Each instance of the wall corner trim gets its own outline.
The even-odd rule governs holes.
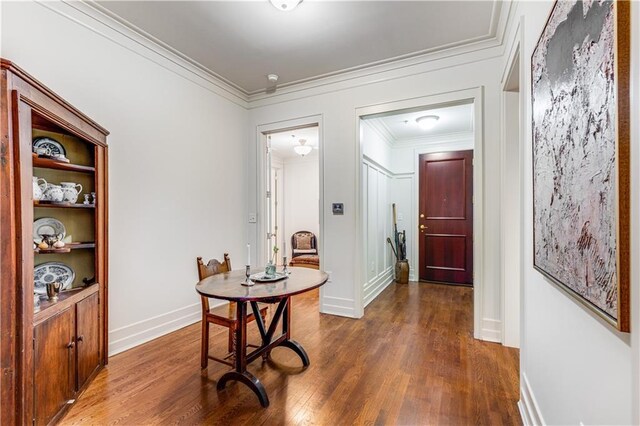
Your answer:
[[[529,382],[525,373],[523,371],[521,375],[520,400],[518,406],[523,423],[526,426],[540,426],[545,424],[542,414],[540,410]]]

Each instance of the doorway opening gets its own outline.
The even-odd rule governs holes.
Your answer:
[[[469,285],[473,284],[473,180],[474,108],[471,100],[448,105],[430,106],[393,111],[361,117],[361,138],[363,154],[361,187],[366,226],[364,234],[367,271],[364,295],[366,305],[389,283],[392,267],[401,251],[385,240],[388,236],[394,241],[396,228],[401,232],[400,240],[406,242],[406,253],[410,266],[410,279],[414,281]],[[392,213],[393,204],[396,208],[395,223]]]
[[[365,306],[394,281],[394,266],[396,258],[385,237],[394,237],[392,204],[396,204],[396,223],[399,231],[405,231],[407,259],[410,265],[409,285],[419,284],[422,268],[444,271],[448,268],[465,271],[464,285],[474,285],[467,297],[472,298],[473,334],[476,339],[498,341],[500,332],[491,328],[493,320],[483,320],[483,244],[483,136],[482,123],[483,89],[479,87],[435,95],[358,108],[356,114],[359,140],[357,156],[360,172],[357,176],[359,225],[358,236],[356,300],[358,312],[363,315]],[[462,212],[448,211],[443,215],[442,204],[453,200],[449,195],[440,200],[440,212],[420,211],[420,159],[423,154],[457,155],[468,150],[469,159],[451,159],[443,173],[462,172],[452,183],[465,186],[463,193],[470,196],[471,202],[462,207]],[[458,231],[438,231],[436,235],[426,235],[427,248],[420,249],[420,238],[424,238],[429,225],[420,219],[440,220],[445,217],[450,220],[469,222],[470,226],[465,236],[445,242],[451,249],[468,248],[460,258],[455,258],[453,266],[448,266],[449,259],[433,256],[421,265],[420,259],[437,237],[443,240],[442,234],[454,234]],[[428,278],[427,281],[454,281],[447,278]],[[453,177],[443,177],[450,187]],[[466,189],[466,178],[470,178],[470,188]],[[426,119],[429,125],[424,125],[425,116],[438,116]],[[442,198],[444,194],[441,190],[438,195]]]
[[[319,269],[320,259],[318,248],[320,231],[319,136],[318,124],[307,127],[274,131],[267,134],[268,187],[266,196],[268,205],[268,248],[274,262],[280,266],[286,261],[289,267],[300,267]]]
[[[323,183],[322,116],[318,115],[259,125],[257,129],[257,210],[256,242],[258,264],[265,264],[269,261],[276,261],[278,271],[282,269],[285,258],[288,267],[293,262],[295,267],[300,267],[303,262],[309,262],[301,267],[321,268],[323,264],[324,230],[324,219],[321,207],[323,203]],[[308,231],[314,236],[308,243],[313,249],[305,249],[305,243],[292,245],[292,237],[298,231]],[[305,293],[305,297],[319,298],[319,310],[323,313],[326,299],[324,286],[317,291]],[[278,249],[274,256],[274,246]]]

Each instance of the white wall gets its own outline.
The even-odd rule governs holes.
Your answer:
[[[640,401],[638,367],[638,331],[640,324],[638,313],[640,285],[638,278],[640,228],[638,218],[639,203],[638,170],[640,163],[637,148],[640,144],[637,120],[631,120],[635,127],[632,136],[632,242],[632,307],[632,335],[617,332],[532,268],[532,168],[530,58],[552,6],[551,2],[524,2],[519,5],[508,40],[516,38],[516,27],[522,17],[523,43],[521,61],[525,71],[520,85],[524,100],[524,183],[524,275],[522,323],[521,372],[521,407],[526,421],[550,424],[639,424],[638,408]],[[633,60],[636,65],[633,75],[634,104],[631,117],[640,117],[638,86],[640,80],[637,64],[640,57],[638,30],[640,26],[639,5],[633,1],[634,16],[631,25],[634,29]]]
[[[178,74],[176,65],[79,13],[74,7],[61,3],[2,2],[2,57],[12,60],[111,132],[108,139],[110,164],[109,259],[109,318],[110,354],[119,351],[199,319],[200,302],[193,288],[198,279],[194,260],[198,255],[220,258],[225,250],[230,253],[234,266],[239,266],[246,240],[245,216],[246,206],[248,114],[245,108],[218,95],[219,89],[193,75]],[[83,25],[49,9],[67,13]],[[89,29],[87,25],[98,30],[100,34]]]
[[[395,175],[387,168],[391,162],[391,151],[389,143],[371,127],[367,120],[362,120],[361,137],[364,158],[361,165],[361,172],[362,204],[366,206],[363,226],[365,230],[364,235],[364,257],[366,261],[366,275],[362,284],[363,288],[364,306],[368,305],[371,301],[393,281],[395,260],[390,247],[386,240],[389,236],[393,241],[392,218],[392,204],[396,195],[394,191]]]
[[[287,242],[288,257],[291,257],[291,236],[296,232],[305,230],[313,232],[319,240],[319,162],[318,154],[315,150],[313,153],[303,157],[288,158],[284,160],[284,236]]]

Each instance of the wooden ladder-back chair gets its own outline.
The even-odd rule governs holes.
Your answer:
[[[224,305],[212,308],[209,307],[209,299],[201,295],[202,309],[202,326],[201,349],[201,367],[206,368],[210,359],[229,365],[234,365],[226,360],[216,358],[209,355],[209,325],[212,323],[228,328],[228,351],[233,354],[235,350],[235,331],[237,323],[236,316],[236,304],[230,302],[227,307]],[[206,265],[202,262],[202,257],[197,257],[197,262],[199,281],[216,274],[223,273],[231,271],[231,264],[229,256],[226,252],[222,263],[215,259],[211,259]],[[260,306],[260,314],[263,320],[266,322],[267,306]],[[253,313],[247,313],[247,323],[255,320]]]

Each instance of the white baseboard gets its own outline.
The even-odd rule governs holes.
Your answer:
[[[357,318],[355,310],[355,301],[352,299],[333,297],[326,296],[321,299],[320,304],[320,312],[324,314],[328,314],[352,318]]]
[[[394,268],[390,267],[384,271],[375,278],[368,283],[364,284],[363,292],[364,298],[363,303],[365,307],[372,301],[389,285],[393,282],[393,269]]]
[[[108,355],[112,356],[159,337],[174,331],[197,322],[201,320],[201,303],[197,303],[153,317],[116,329],[109,331],[109,342]],[[220,302],[211,304],[212,307],[227,303],[221,300]]]
[[[520,400],[518,405],[523,424],[526,426],[541,426],[546,424],[544,421],[542,414],[536,401],[535,397],[525,373],[521,373]]]
[[[500,343],[502,342],[502,323],[500,320],[490,319],[485,318],[482,322],[481,339],[485,341],[495,342]]]

